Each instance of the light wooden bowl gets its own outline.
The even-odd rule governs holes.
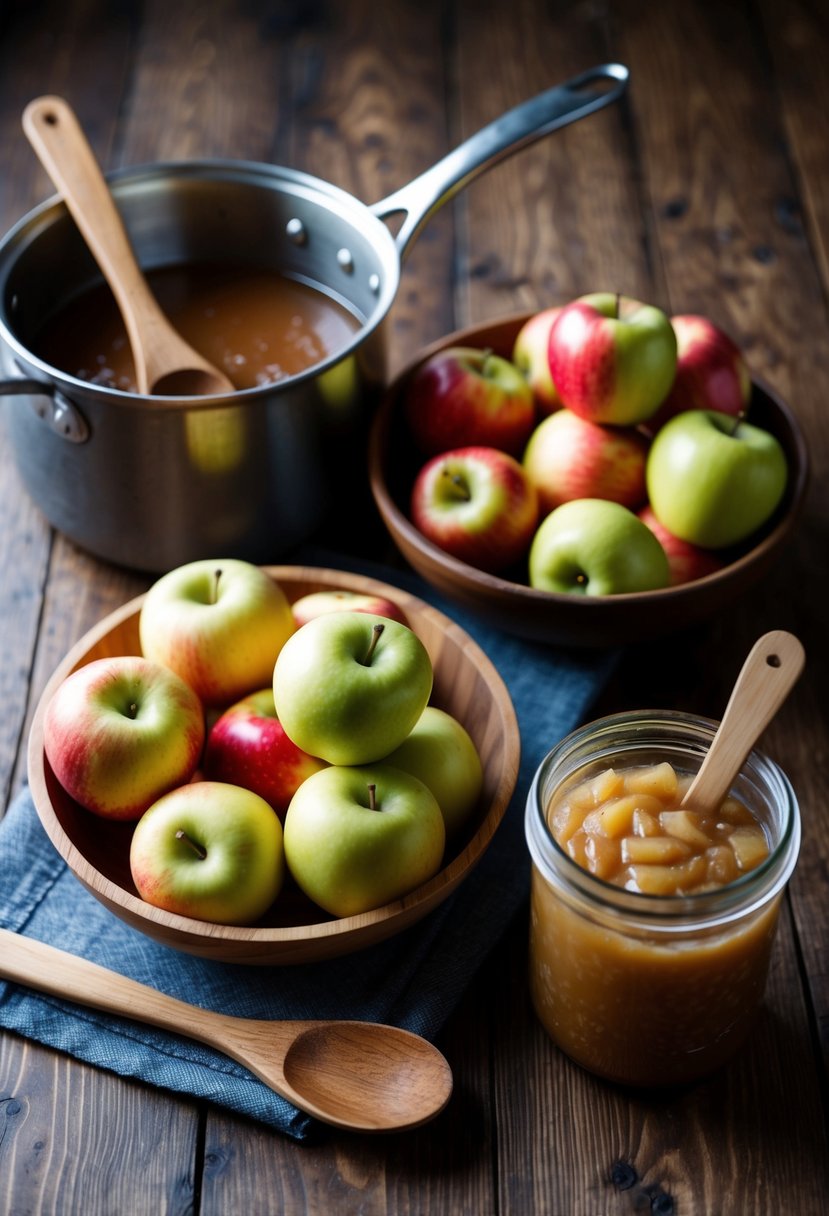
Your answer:
[[[253,927],[220,926],[165,912],[140,900],[129,873],[129,847],[134,824],[111,823],[84,810],[60,787],[43,752],[43,721],[46,706],[59,683],[80,666],[100,657],[139,653],[138,620],[143,597],[137,597],[104,619],[79,641],[55,670],[39,701],[31,729],[28,756],[29,780],[37,812],[52,843],[84,886],[110,910],[133,927],[168,946],[221,961],[265,965],[309,962],[358,950],[405,930],[445,900],[470,872],[490,845],[516,785],[520,750],[518,724],[508,691],[493,664],[469,636],[446,616],[404,590],[368,578],[332,570],[281,566],[267,568],[291,601],[316,590],[336,588],[386,595],[400,606],[430,654],[435,675],[432,701],[465,724],[482,758],[485,783],[478,808],[465,835],[448,853],[439,874],[404,898],[373,911],[336,920],[315,906],[289,881],[267,915]]]
[[[601,647],[632,643],[689,626],[712,616],[757,582],[781,553],[802,507],[808,480],[808,459],[805,441],[792,411],[768,389],[754,382],[749,420],[773,433],[783,446],[791,472],[783,504],[750,545],[724,554],[729,563],[720,571],[680,586],[647,592],[603,597],[573,596],[532,589],[525,581],[524,569],[507,578],[488,574],[450,556],[426,539],[408,518],[410,492],[418,467],[422,463],[407,433],[402,404],[406,386],[416,368],[437,351],[457,345],[489,349],[509,359],[518,331],[531,314],[523,314],[452,333],[420,352],[388,388],[374,420],[369,441],[369,469],[372,494],[386,528],[402,555],[421,576],[449,598],[510,633],[539,642],[589,647]]]

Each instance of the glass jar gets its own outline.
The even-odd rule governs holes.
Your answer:
[[[548,811],[563,791],[611,767],[617,770],[667,761],[680,773],[695,774],[710,746],[717,724],[707,719],[671,711],[644,711],[614,715],[595,721],[570,734],[545,757],[536,774],[527,801],[525,830],[532,861],[530,945],[530,988],[536,1014],[556,1044],[587,1070],[615,1082],[649,1087],[685,1083],[712,1072],[730,1058],[745,1039],[763,995],[782,891],[794,868],[800,844],[800,816],[795,796],[787,777],[773,761],[753,750],[731,790],[758,818],[770,843],[769,856],[755,869],[718,889],[687,895],[654,896],[628,891],[599,879],[576,864],[556,842],[548,824]]]

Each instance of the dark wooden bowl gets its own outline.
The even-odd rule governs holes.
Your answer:
[[[163,911],[140,900],[129,871],[129,849],[134,825],[108,821],[85,811],[58,784],[43,751],[43,722],[45,707],[59,684],[74,670],[99,657],[140,653],[138,622],[143,596],[134,599],[96,625],[72,649],[52,675],[40,699],[30,733],[28,758],[29,778],[36,810],[52,843],[85,887],[116,915],[140,931],[166,945],[220,961],[264,965],[306,962],[351,952],[392,936],[415,923],[449,896],[484,855],[505,812],[517,780],[520,746],[517,720],[508,691],[492,663],[467,634],[449,618],[406,591],[375,580],[333,570],[282,566],[267,568],[291,600],[321,589],[343,589],[388,596],[399,605],[429,652],[434,671],[432,702],[458,718],[470,733],[483,763],[484,783],[478,809],[464,835],[447,854],[440,873],[402,899],[363,914],[336,920],[317,907],[289,881],[263,920],[251,928],[211,924]]]
[[[631,643],[688,626],[709,617],[754,585],[779,556],[802,507],[808,480],[808,457],[804,437],[790,408],[764,386],[754,382],[750,412],[751,422],[773,433],[783,447],[791,471],[785,497],[773,517],[748,546],[721,554],[729,562],[723,569],[687,584],[653,591],[604,597],[572,596],[536,590],[519,580],[524,572],[516,573],[514,580],[484,573],[450,556],[426,539],[408,518],[409,497],[416,470],[422,462],[407,435],[402,403],[407,384],[417,367],[437,351],[457,344],[488,349],[509,358],[518,332],[530,314],[523,314],[452,333],[420,352],[387,389],[374,420],[369,441],[370,485],[377,508],[400,553],[422,577],[452,600],[469,608],[491,623],[521,637],[547,643],[599,647]]]

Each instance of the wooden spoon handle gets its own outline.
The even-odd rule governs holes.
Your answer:
[[[72,1001],[106,1012],[140,1021],[190,1037],[202,1039],[213,1028],[208,1025],[221,1016],[186,1003],[89,961],[44,943],[0,928],[0,976],[63,999]]]
[[[718,730],[700,769],[682,800],[682,805],[702,810],[714,810],[728,794],[748,754],[787,696],[802,671],[805,660],[804,649],[796,636],[784,631],[772,631],[761,637],[751,649],[735,684]]]
[[[122,220],[100,167],[72,108],[61,97],[46,96],[30,101],[23,113],[23,128],[31,144],[61,195],[118,301],[135,355],[139,391],[149,392],[149,385],[142,382],[144,361],[140,356],[142,342],[141,333],[154,323],[160,311],[138,265]]]

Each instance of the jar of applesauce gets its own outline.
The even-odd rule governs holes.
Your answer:
[[[716,815],[703,819],[677,811],[682,794],[710,746],[717,723],[670,710],[616,714],[584,726],[560,742],[540,764],[528,796],[525,825],[531,860],[530,988],[536,1013],[555,1043],[584,1068],[613,1082],[648,1087],[686,1083],[711,1072],[728,1060],[745,1039],[763,995],[782,891],[796,863],[800,840],[800,815],[794,793],[782,769],[755,749],[747,759],[727,801]],[[668,836],[660,828],[660,806],[667,810]],[[644,791],[629,798],[626,789]]]

